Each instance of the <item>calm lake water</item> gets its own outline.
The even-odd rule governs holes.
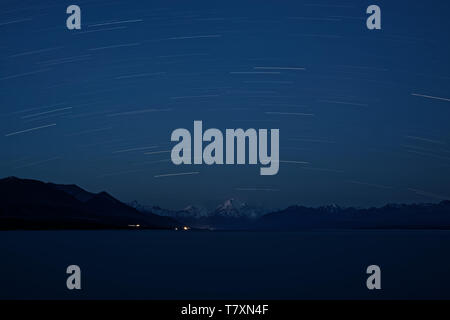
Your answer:
[[[383,299],[402,298],[450,298],[450,231],[336,231],[284,233],[235,232],[138,231],[0,231],[0,299],[71,299],[75,298],[92,299],[285,299],[318,299],[379,298]],[[72,264],[80,265],[82,272],[82,291],[70,291],[66,289],[66,267]],[[382,272],[382,290],[370,291],[366,289],[366,267],[372,264],[380,265]]]

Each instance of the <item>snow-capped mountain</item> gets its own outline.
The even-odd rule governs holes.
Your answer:
[[[213,212],[211,212],[210,216],[217,216],[233,218],[256,218],[260,216],[265,213],[261,208],[253,207],[244,202],[242,202],[237,199],[232,198],[227,200],[218,206],[216,208]]]
[[[213,211],[209,211],[205,208],[200,206],[190,205],[180,210],[171,210],[163,209],[158,206],[142,205],[135,201],[131,202],[129,205],[141,212],[151,212],[159,215],[168,216],[179,219],[203,219],[212,217],[231,218],[241,218],[250,219],[257,218],[266,213],[262,208],[250,206],[248,204],[237,199],[231,198],[218,205]]]

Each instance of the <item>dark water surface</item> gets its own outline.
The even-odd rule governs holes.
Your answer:
[[[450,231],[334,231],[282,233],[244,232],[138,231],[8,231],[0,232],[0,299],[70,299],[74,298],[93,299],[264,299],[318,299],[379,298],[383,299],[400,298],[450,298]],[[82,272],[82,291],[69,291],[66,287],[66,267],[72,264],[80,265]],[[382,272],[382,291],[369,291],[366,287],[366,267],[372,264],[380,265]]]

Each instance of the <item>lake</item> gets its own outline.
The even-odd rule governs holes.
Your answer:
[[[450,231],[328,231],[306,232],[213,232],[132,230],[124,231],[0,231],[0,299],[260,299],[358,299],[363,298],[386,299],[450,298]],[[66,287],[66,267],[73,264],[79,265],[82,271],[82,290],[69,291]],[[366,287],[366,267],[372,264],[380,265],[382,290],[369,291]]]

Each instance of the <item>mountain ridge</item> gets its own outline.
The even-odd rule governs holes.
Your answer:
[[[261,217],[254,226],[255,229],[262,230],[286,230],[321,229],[334,229],[338,228],[361,229],[450,229],[450,200],[444,200],[436,204],[425,203],[419,204],[387,204],[381,207],[361,208],[348,207],[346,208],[325,206],[314,208],[296,205],[290,206],[285,209],[272,212]]]
[[[78,228],[121,228],[138,227],[153,229],[171,229],[182,226],[179,222],[169,217],[163,217],[149,212],[144,214],[116,199],[106,192],[90,193],[75,185],[61,185],[29,179],[22,179],[15,177],[0,179],[0,229],[41,228],[69,229]]]
[[[435,204],[428,203],[414,204],[387,204],[381,207],[361,208],[333,206],[308,207],[300,205],[289,206],[284,209],[268,212],[233,198],[227,200],[210,211],[198,206],[189,206],[181,210],[169,210],[156,206],[143,206],[136,202],[125,204],[106,192],[91,193],[73,184],[58,184],[42,182],[37,180],[8,177],[0,180],[0,229],[77,229],[139,228],[154,229],[179,229],[186,226],[202,229],[220,230],[291,231],[296,230],[333,229],[450,229],[450,200],[445,200]]]

